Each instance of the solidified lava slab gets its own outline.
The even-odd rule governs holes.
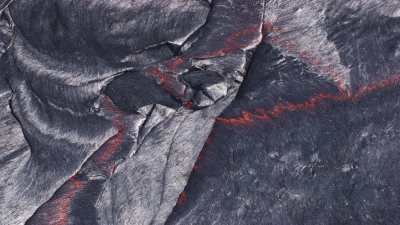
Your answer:
[[[245,81],[240,89],[236,99],[217,120],[212,132],[212,139],[205,146],[199,157],[188,184],[167,223],[169,224],[282,224],[397,224],[399,220],[397,205],[400,192],[395,175],[399,169],[397,162],[400,158],[397,140],[399,136],[399,90],[400,84],[398,75],[361,87],[358,91],[351,95],[344,93],[331,82],[313,76],[305,64],[299,63],[293,58],[284,56],[277,48],[266,43],[260,46]],[[263,91],[292,87],[283,94]],[[300,67],[302,72],[296,73]]]

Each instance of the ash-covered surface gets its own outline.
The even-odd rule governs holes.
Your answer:
[[[387,0],[295,0],[140,0],[136,1],[120,0],[0,0],[0,121],[0,225],[206,225],[210,224],[233,225],[396,225],[400,223],[399,137],[400,33],[400,2]]]

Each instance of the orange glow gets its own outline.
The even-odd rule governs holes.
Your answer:
[[[260,30],[260,26],[258,25],[252,25],[242,30],[235,32],[229,35],[227,39],[226,39],[222,48],[205,54],[200,56],[195,56],[195,58],[209,58],[225,56],[225,55],[239,50],[248,46],[252,44],[252,42],[256,39],[259,34]]]
[[[77,193],[86,187],[86,184],[75,177],[72,177],[67,183],[63,185],[63,189],[66,189],[65,193],[64,193],[59,197],[50,200],[46,205],[47,207],[39,209],[39,214],[42,211],[50,211],[53,215],[53,219],[50,221],[52,225],[65,225],[69,223],[69,214],[71,210],[71,204],[75,197]],[[45,219],[42,223],[44,225],[48,224]]]
[[[185,85],[181,83],[175,78],[173,73],[171,72],[162,72],[160,68],[156,67],[151,67],[146,70],[146,71],[150,76],[159,80],[160,84],[161,87],[170,94],[178,99],[182,99],[183,94],[184,96]]]
[[[124,120],[125,113],[118,108],[118,107],[113,104],[112,100],[108,97],[103,97],[102,101],[106,110],[115,114],[112,117],[112,122],[113,126],[117,129],[117,134],[110,138],[100,149],[93,157],[96,164],[103,169],[109,174],[111,174],[113,170],[113,165],[109,165],[112,157],[116,155],[122,144],[126,133],[126,129],[127,129],[125,125]]]
[[[244,111],[242,113],[239,117],[229,118],[218,117],[216,120],[217,122],[222,124],[235,126],[246,125],[250,125],[257,121],[269,121],[275,118],[281,117],[284,113],[288,112],[301,111],[308,111],[313,110],[319,106],[322,102],[330,100],[332,101],[341,102],[347,101],[356,102],[365,96],[373,92],[375,92],[388,87],[395,86],[400,84],[400,75],[395,75],[391,77],[391,78],[373,83],[362,87],[354,94],[349,94],[346,92],[341,92],[337,95],[321,93],[317,95],[310,98],[304,102],[300,103],[295,103],[287,102],[279,103],[270,109],[265,109],[259,108],[254,110],[254,112]]]
[[[172,59],[167,61],[166,64],[167,68],[174,71],[178,69],[178,67],[185,63],[185,58],[181,57],[176,57]]]
[[[348,88],[345,82],[342,77],[345,77],[339,72],[337,72],[333,65],[325,63],[311,52],[304,50],[299,50],[301,49],[295,41],[280,38],[281,33],[285,32],[285,30],[281,28],[274,26],[272,22],[268,21],[263,24],[263,31],[265,35],[270,34],[275,34],[267,39],[270,43],[279,47],[287,51],[292,54],[296,54],[303,62],[311,65],[315,71],[319,73],[323,73],[330,77],[334,81],[336,85],[341,91],[346,92]]]
[[[186,192],[182,192],[179,196],[178,201],[177,199],[177,204],[179,205],[183,205],[187,202],[188,198],[188,196]]]

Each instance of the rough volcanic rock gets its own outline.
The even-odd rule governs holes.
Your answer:
[[[166,224],[277,225],[398,224],[400,220],[398,165],[399,108],[400,2],[386,0],[164,0],[0,0],[0,153],[0,225],[159,225]]]

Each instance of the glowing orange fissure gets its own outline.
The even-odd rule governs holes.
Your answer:
[[[80,180],[74,176],[63,186],[68,190],[60,196],[46,203],[46,207],[43,211],[49,210],[51,213],[53,210],[53,219],[40,221],[44,225],[51,223],[53,225],[65,225],[69,223],[69,214],[71,210],[71,204],[75,197],[77,193],[86,187],[86,183]]]
[[[113,104],[111,99],[107,97],[103,97],[102,100],[105,110],[109,112],[113,113],[112,122],[113,126],[117,129],[117,134],[110,138],[91,159],[97,166],[105,171],[110,176],[115,169],[115,166],[112,160],[113,156],[118,153],[119,148],[123,142],[126,131],[126,127],[124,123],[124,118],[125,114],[117,107]],[[71,211],[71,206],[77,194],[84,189],[88,185],[88,181],[80,180],[76,175],[67,181],[59,190],[66,191],[59,196],[53,198],[43,206],[45,207],[38,211],[39,215],[48,210],[53,213],[55,219],[49,221],[53,225],[65,225],[69,223],[69,214]],[[44,225],[48,224],[44,221],[40,222]]]
[[[259,28],[263,27],[259,25],[253,25],[241,30],[237,31],[230,34],[224,42],[223,47],[214,51],[212,51],[202,55],[194,56],[196,58],[211,58],[224,56],[227,54],[235,52],[239,50],[247,47],[253,44],[255,40],[257,40],[259,35],[262,35],[262,30]]]
[[[111,138],[100,148],[99,152],[95,153],[93,157],[95,164],[99,167],[106,170],[111,170],[108,168],[113,168],[113,166],[106,165],[113,162],[109,162],[118,151],[120,147],[124,141],[124,136],[125,138],[127,128],[124,121],[125,113],[118,108],[118,107],[114,105],[111,99],[107,97],[102,98],[103,103],[106,110],[113,113],[112,120],[112,124],[117,130],[117,134]],[[106,171],[110,176],[112,171]],[[107,167],[103,168],[102,167]]]
[[[243,111],[240,116],[231,118],[227,118],[219,117],[216,120],[217,122],[222,124],[235,126],[248,125],[252,124],[257,121],[270,121],[275,118],[281,117],[284,113],[288,112],[299,111],[305,111],[312,110],[318,107],[322,102],[330,100],[332,101],[341,102],[347,101],[352,102],[356,102],[365,96],[371,93],[388,87],[395,86],[400,84],[400,75],[394,75],[388,79],[379,81],[362,87],[354,94],[350,94],[347,92],[340,91],[337,95],[333,94],[329,94],[321,93],[312,97],[305,101],[300,103],[295,103],[287,102],[279,103],[270,109],[266,109],[258,108],[254,110],[254,112],[247,111]]]
[[[326,74],[328,76],[333,80],[338,88],[342,91],[346,91],[348,87],[345,80],[343,80],[344,75],[337,71],[333,65],[325,63],[311,52],[305,50],[301,50],[301,49],[296,42],[286,39],[280,39],[281,33],[285,33],[285,29],[275,26],[272,22],[268,21],[263,24],[263,32],[265,35],[272,34],[276,35],[265,39],[272,44],[278,46],[278,47],[286,50],[287,52],[295,54],[304,62],[313,66],[315,72]]]
[[[186,192],[185,191],[183,192],[179,195],[177,202],[177,205],[183,205],[187,202],[188,198],[188,196]]]
[[[209,135],[202,150],[200,152],[197,158],[197,160],[194,165],[193,170],[194,171],[199,171],[201,166],[201,162],[204,158],[205,152],[206,151],[208,146],[211,145],[215,137],[215,133],[214,130],[212,130]]]
[[[236,126],[243,125],[248,125],[252,124],[256,121],[269,121],[275,118],[280,117],[283,113],[292,111],[313,110],[321,103],[328,100],[337,101],[358,101],[364,96],[372,92],[391,86],[397,85],[400,81],[400,75],[398,74],[392,76],[388,79],[379,81],[362,87],[354,94],[351,94],[346,88],[345,82],[339,78],[342,77],[334,70],[333,66],[322,66],[320,72],[329,74],[336,84],[339,90],[339,95],[321,93],[312,97],[306,101],[301,103],[289,103],[291,102],[280,103],[276,105],[271,109],[267,109],[257,108],[254,112],[244,111],[242,113],[239,117],[229,118],[218,117],[216,122],[223,124]],[[286,40],[281,42],[278,35],[270,39],[272,43],[292,51],[297,51],[298,47],[295,43]],[[306,51],[299,51],[299,57],[309,63],[316,66],[322,65],[322,62],[310,53]],[[281,28],[275,27],[269,20],[263,24],[263,27],[262,31],[264,36],[274,32],[279,33],[283,31]]]

